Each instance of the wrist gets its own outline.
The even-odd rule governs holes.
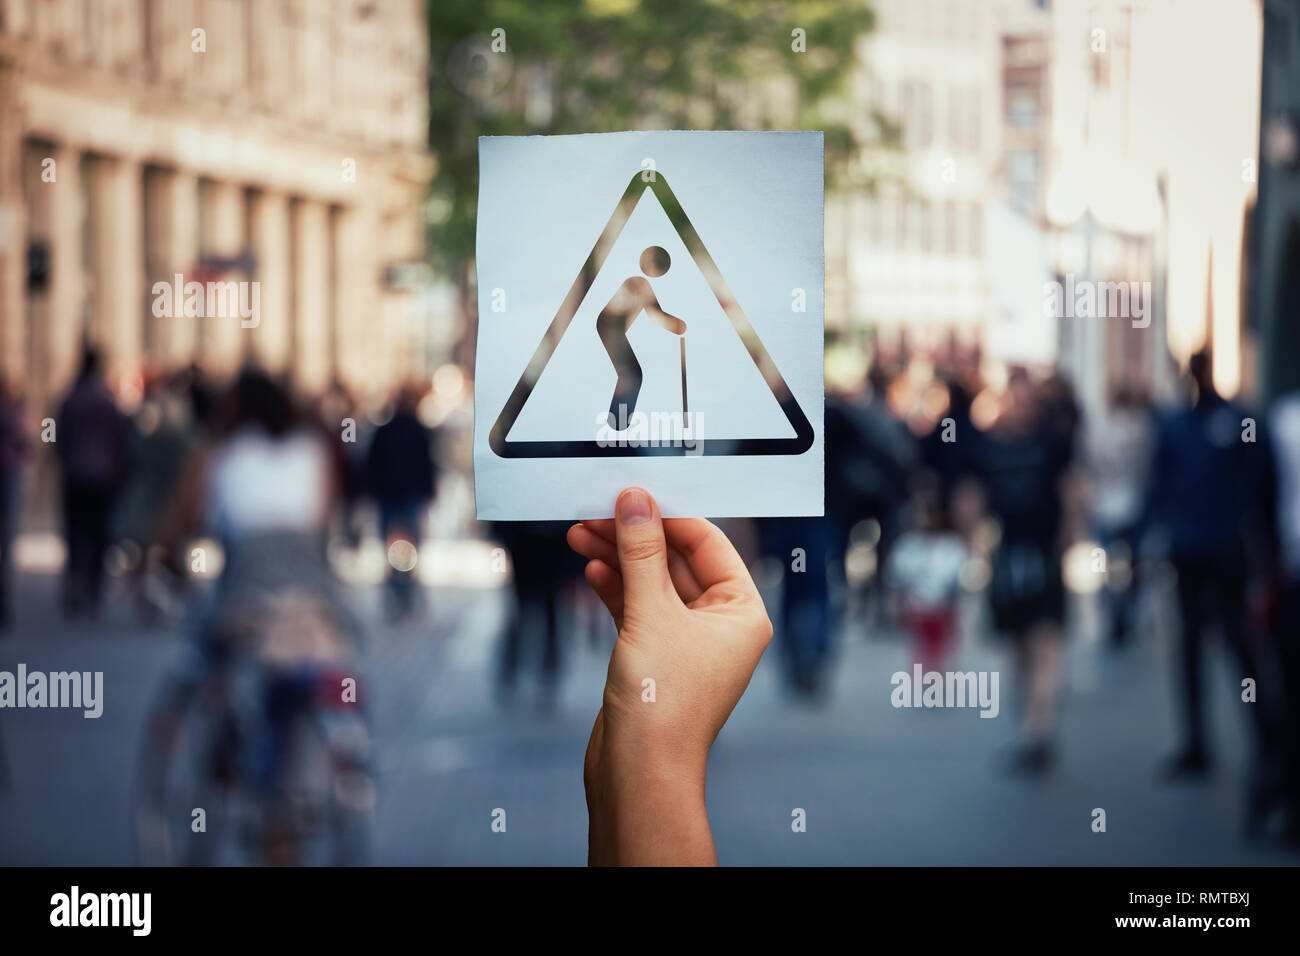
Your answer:
[[[703,768],[697,769],[687,763],[642,757],[638,759],[617,761],[602,760],[599,770],[586,781],[589,815],[589,862],[593,865],[712,865],[717,864],[707,818]]]

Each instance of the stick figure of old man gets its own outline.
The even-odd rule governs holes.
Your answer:
[[[620,420],[624,427],[635,408],[643,377],[642,370],[628,339],[628,331],[643,311],[657,324],[678,335],[686,333],[686,322],[662,310],[648,278],[637,275],[625,279],[596,319],[597,331],[617,373],[617,381],[609,409],[610,427],[618,429]],[[667,273],[671,263],[668,252],[660,246],[650,246],[642,252],[639,264],[646,277],[658,277]],[[618,414],[623,405],[623,415]]]

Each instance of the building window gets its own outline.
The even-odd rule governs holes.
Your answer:
[[[897,198],[891,195],[879,197],[877,207],[881,225],[880,232],[880,247],[885,248],[899,248],[900,228],[898,224],[899,214],[899,204]]]
[[[1008,94],[1007,107],[1007,121],[1013,128],[1026,131],[1035,129],[1039,122],[1039,102],[1034,90],[1023,87],[1010,89]]]
[[[1039,186],[1039,157],[1037,152],[1032,150],[1018,150],[1010,153],[1007,162],[1007,169],[1009,189],[1009,200],[1012,207],[1023,214],[1032,215],[1037,211]]]
[[[919,198],[906,199],[905,216],[905,227],[903,248],[909,251],[928,251],[931,244],[931,232],[929,203]]]
[[[969,252],[972,256],[979,257],[983,255],[984,247],[984,211],[982,205],[978,202],[971,202],[968,209],[969,215],[968,227],[969,245]]]
[[[950,255],[958,254],[959,245],[957,203],[952,199],[944,201],[942,205],[942,219],[943,253]]]
[[[883,214],[884,199],[880,197],[868,197],[864,204],[865,213],[867,221],[867,233],[869,245],[873,247],[879,247],[884,241]]]
[[[980,144],[980,95],[978,89],[966,87],[954,87],[949,89],[948,106],[948,132],[950,144],[954,149],[976,151]]]
[[[905,141],[908,146],[918,148],[931,146],[933,139],[933,109],[929,84],[923,81],[908,80],[903,82],[902,93],[902,113]]]

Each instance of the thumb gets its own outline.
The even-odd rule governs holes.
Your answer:
[[[653,498],[645,490],[633,487],[624,491],[617,500],[615,524],[619,565],[624,584],[624,604],[628,610],[654,610],[666,607],[664,602],[676,599],[667,564],[667,548],[662,520]]]

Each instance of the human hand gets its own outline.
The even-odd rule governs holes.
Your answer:
[[[662,519],[651,496],[634,487],[623,492],[616,505],[616,519],[583,522],[568,529],[568,542],[589,561],[585,576],[609,610],[620,633],[611,657],[603,699],[589,742],[584,771],[590,821],[589,861],[594,864],[716,864],[703,799],[708,750],[746,688],[773,630],[749,571],[723,532],[704,519]]]

